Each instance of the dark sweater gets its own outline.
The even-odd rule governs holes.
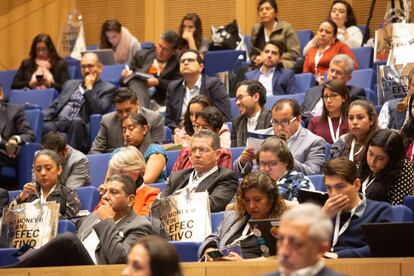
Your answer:
[[[372,255],[362,229],[361,225],[365,223],[371,223],[388,222],[393,221],[391,205],[387,203],[375,201],[367,199],[367,205],[361,217],[354,216],[349,226],[344,233],[340,235],[337,243],[334,248],[334,252],[337,253],[339,258],[368,257],[372,257]],[[333,219],[333,223],[335,223],[336,215]]]

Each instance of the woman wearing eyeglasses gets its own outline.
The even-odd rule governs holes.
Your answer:
[[[167,176],[166,169],[166,165],[167,159],[165,150],[157,144],[153,144],[149,131],[149,127],[146,119],[141,113],[135,113],[128,116],[122,121],[122,129],[125,143],[128,145],[135,146],[143,154],[146,164],[145,172],[143,178],[145,183],[153,183],[165,181]]]
[[[13,80],[12,89],[21,89],[25,88],[34,89],[41,89],[54,88],[60,92],[63,86],[63,85],[69,78],[68,66],[65,60],[60,57],[57,52],[50,36],[46,34],[39,34],[33,39],[30,51],[30,55],[28,59],[23,60]]]
[[[232,155],[229,149],[230,145],[230,133],[228,127],[224,128],[223,118],[219,109],[212,106],[208,106],[195,114],[194,118],[194,122],[193,126],[194,132],[198,132],[203,129],[207,129],[217,133],[220,138],[221,146],[218,163],[218,167],[224,167],[232,170]],[[183,147],[173,167],[172,172],[178,171],[183,169],[192,168],[192,165],[190,157],[191,156],[191,152],[189,147]],[[226,146],[222,145],[225,144]]]
[[[325,83],[322,90],[323,106],[322,116],[313,117],[309,123],[308,128],[311,131],[315,134],[325,139],[327,143],[331,144],[337,141],[339,137],[349,131],[347,117],[348,108],[350,101],[349,91],[345,84],[336,80],[332,80]]]

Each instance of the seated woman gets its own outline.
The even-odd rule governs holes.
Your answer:
[[[260,172],[256,172],[246,176],[242,181],[237,189],[235,210],[225,211],[223,220],[215,232],[208,236],[199,248],[198,253],[199,258],[205,255],[208,260],[210,260],[206,253],[213,250],[221,249],[227,245],[235,244],[240,242],[242,256],[232,253],[231,259],[248,259],[262,257],[262,251],[255,236],[252,232],[248,223],[249,219],[279,218],[285,210],[285,203],[279,195],[277,183],[268,175]]]
[[[230,145],[230,133],[227,129],[227,135],[221,134],[223,123],[223,118],[219,109],[213,106],[205,107],[202,111],[196,113],[195,118],[196,118],[193,127],[196,132],[200,131],[202,129],[208,129],[215,132],[220,136],[221,146],[218,163],[218,167],[224,167],[232,170],[232,154],[229,149]],[[192,168],[190,146],[182,148],[178,157],[173,167],[172,172],[178,171],[183,169]],[[226,136],[227,138],[224,143],[227,147],[223,147],[223,137]]]
[[[342,42],[346,44],[351,48],[357,48],[361,47],[363,39],[363,35],[361,31],[357,25],[356,18],[351,5],[347,2],[343,0],[336,0],[332,2],[330,9],[329,18],[337,24],[338,30],[337,39]],[[311,40],[310,40],[303,50],[305,56],[310,47],[317,47],[317,40],[316,36]]]
[[[320,116],[313,117],[309,123],[308,128],[311,131],[315,134],[325,139],[327,143],[331,144],[337,141],[341,135],[345,134],[349,131],[347,117],[348,108],[350,101],[350,97],[348,87],[342,82],[333,80],[325,83],[322,90],[323,108],[322,115]]]
[[[293,170],[294,159],[285,141],[275,136],[266,139],[262,144],[257,154],[257,162],[260,172],[268,174],[272,179],[276,181],[278,187],[279,195],[286,200],[293,201],[297,201],[298,193],[299,189],[306,189],[315,190],[314,186],[310,179],[306,176],[305,176],[300,172]]]
[[[406,158],[412,162],[413,164],[414,162],[414,96],[412,96],[409,101],[408,107],[409,113],[408,121],[406,122],[401,131],[401,134],[403,138],[404,146],[406,154]]]
[[[192,135],[194,134],[194,130],[193,126],[195,123],[197,113],[204,110],[206,108],[214,105],[209,97],[202,95],[197,95],[190,100],[187,110],[184,116],[183,127],[175,129],[174,140],[174,144],[180,144],[184,147],[188,146]],[[221,146],[225,148],[230,148],[231,141],[230,138],[230,130],[227,124],[223,124],[219,132],[218,132],[221,142]]]
[[[39,198],[41,202],[51,201],[55,201],[60,204],[60,218],[62,219],[74,217],[78,214],[80,207],[80,200],[77,193],[73,190],[65,186],[58,183],[58,178],[62,169],[60,163],[60,159],[57,153],[51,150],[42,150],[37,152],[34,158],[34,169],[35,183],[29,183],[25,184],[22,191],[12,203],[15,203],[19,204],[33,201]]]
[[[148,123],[145,117],[139,113],[135,113],[128,116],[122,120],[122,129],[125,143],[129,146],[135,146],[143,154],[146,165],[146,169],[144,175],[143,174],[144,183],[150,183],[163,182],[167,179],[166,170],[166,163],[167,159],[165,150],[160,145],[152,143],[151,136],[150,136]]]
[[[362,161],[361,159],[359,174],[363,185],[361,189],[368,199],[388,202],[394,205],[402,204],[404,196],[413,194],[414,188],[414,167],[412,163],[406,159],[402,137],[397,131],[388,129],[382,129],[377,132],[367,141]]]
[[[332,159],[339,157],[345,156],[349,158],[349,160],[359,163],[362,159],[365,142],[368,140],[379,130],[378,121],[375,108],[371,102],[363,100],[356,100],[350,103],[347,119],[348,121],[349,132],[343,135],[334,143],[331,146],[330,154]]]
[[[107,178],[114,174],[125,174],[131,177],[136,182],[136,195],[133,210],[139,215],[144,216],[148,216],[152,204],[155,200],[160,192],[158,188],[151,187],[144,184],[143,176],[146,168],[144,158],[140,151],[133,146],[129,146],[125,147],[122,147],[116,150],[109,162],[107,174]],[[102,196],[106,191],[104,184],[98,187]],[[100,206],[101,202],[100,202],[95,209]]]
[[[54,88],[60,92],[65,82],[70,78],[66,61],[59,56],[49,35],[45,34],[38,34],[33,40],[30,51],[30,58],[23,60],[13,80],[11,87],[13,89],[21,89],[25,88],[34,89],[39,89]]]
[[[317,83],[322,84],[324,81],[324,73],[328,70],[330,62],[333,57],[338,54],[345,54],[352,58],[354,62],[354,69],[357,70],[359,66],[357,61],[352,51],[345,43],[341,42],[337,39],[338,28],[336,24],[331,19],[327,19],[321,23],[316,34],[315,39],[316,43],[314,47],[310,48],[306,54],[304,63],[303,68],[303,73],[309,72],[315,75]]]
[[[208,51],[209,45],[209,41],[202,36],[202,25],[201,18],[195,13],[187,13],[182,19],[179,28],[178,34],[180,38],[180,43],[178,49],[179,51],[183,51],[188,49],[192,49],[196,50],[203,56],[206,51]]]
[[[277,5],[275,0],[260,0],[257,9],[260,20],[260,23],[256,23],[253,27],[251,33],[251,45],[256,48],[257,55],[252,55],[252,60],[256,64],[260,64],[261,62],[260,54],[257,53],[263,49],[264,49],[265,43],[271,40],[283,42],[286,46],[287,51],[284,52],[282,61],[284,69],[292,69],[296,64],[296,60],[300,55],[300,42],[291,24],[287,22],[278,20],[277,16],[278,10]]]
[[[136,37],[132,35],[128,29],[121,25],[119,21],[115,19],[111,19],[105,21],[102,26],[101,31],[99,47],[101,49],[112,49],[114,52],[114,57],[116,64],[130,64],[133,58],[137,51],[141,49],[141,45]]]

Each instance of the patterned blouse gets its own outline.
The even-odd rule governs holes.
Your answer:
[[[279,193],[284,199],[292,201],[297,201],[298,193],[299,189],[303,189],[316,190],[313,184],[309,178],[300,172],[294,171],[293,170],[288,172],[281,178],[277,181],[279,189]]]

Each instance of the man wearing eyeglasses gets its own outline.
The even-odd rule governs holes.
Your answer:
[[[224,211],[225,207],[235,195],[238,184],[238,178],[235,172],[226,168],[216,166],[220,150],[220,140],[217,134],[210,130],[201,130],[192,136],[190,147],[192,168],[178,171],[171,175],[165,188],[161,195],[161,198],[173,195],[190,192],[202,192],[207,191],[209,194],[211,212],[215,212]]]
[[[196,50],[188,49],[181,54],[180,61],[180,73],[182,74],[183,78],[171,82],[168,87],[166,98],[166,113],[165,124],[170,127],[174,132],[178,131],[178,129],[183,127],[184,116],[187,110],[190,100],[197,95],[204,95],[210,98],[215,105],[221,112],[225,121],[230,121],[231,119],[229,98],[222,83],[218,78],[207,76],[202,74],[204,67],[201,56]]]
[[[115,90],[113,85],[100,79],[100,75],[102,71],[103,67],[95,53],[85,53],[82,57],[80,63],[81,73],[84,79],[80,80],[70,80],[65,83],[61,92],[58,97],[49,108],[46,112],[43,130],[44,134],[50,131],[57,131],[66,133],[68,138],[68,144],[72,147],[85,153],[88,153],[89,143],[89,132],[88,128],[89,118],[90,114],[104,114],[111,104],[111,97]]]
[[[286,138],[288,146],[294,158],[294,170],[301,172],[306,175],[320,174],[325,161],[326,140],[314,134],[307,129],[301,126],[302,117],[300,111],[300,107],[298,103],[295,99],[280,99],[272,108],[272,118],[270,122],[273,127],[274,134],[280,137]],[[252,171],[257,170],[257,166],[254,162],[255,158],[254,152],[246,149],[234,163],[234,170],[240,175],[244,175]]]
[[[328,71],[327,80],[336,80],[341,81],[345,84],[349,82],[352,77],[352,73],[354,69],[354,63],[352,59],[347,55],[343,54],[339,54],[334,57],[331,61]],[[323,104],[322,97],[323,84],[311,88],[306,92],[304,101],[301,107],[303,118],[306,124],[309,122],[312,117],[316,116],[320,116],[322,114]],[[350,85],[348,85],[351,101],[358,99],[362,99],[365,100],[366,98],[365,90],[362,88]]]

